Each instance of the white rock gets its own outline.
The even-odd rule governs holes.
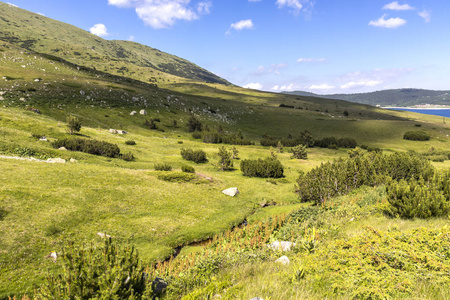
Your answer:
[[[285,265],[289,265],[290,263],[290,261],[288,257],[287,256],[283,256],[279,258],[274,262],[280,263]]]
[[[113,129],[109,129],[109,132],[115,134],[117,134],[117,130]]]
[[[53,163],[66,163],[66,160],[61,158],[50,158],[46,160],[48,161],[46,162]]]
[[[76,159],[72,158],[71,157],[69,161],[72,163],[76,163],[78,161]]]
[[[140,110],[140,112],[138,112],[142,115],[147,115],[147,111],[145,110]]]
[[[57,149],[60,150],[66,151],[67,149],[64,147],[60,147],[60,148]]]
[[[233,197],[239,193],[239,191],[237,187],[231,187],[233,188],[229,188],[222,191],[223,194],[228,195]]]
[[[111,238],[111,236],[107,234],[100,232],[98,232],[97,235],[102,238],[106,238],[105,237],[107,238]]]
[[[132,111],[130,114],[131,116],[132,114],[132,116],[137,114],[137,112],[136,111]]]
[[[267,245],[270,248],[275,251],[279,250],[284,251],[291,251],[291,247],[295,246],[297,244],[287,241],[276,241],[272,243]]]

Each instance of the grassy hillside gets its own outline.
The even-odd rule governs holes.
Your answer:
[[[389,239],[400,239],[403,232],[407,243],[417,228],[426,226],[425,239],[435,234],[449,235],[443,226],[449,221],[445,216],[423,221],[388,217],[381,212],[386,200],[384,187],[362,188],[351,195],[329,200],[326,207],[314,206],[308,220],[289,221],[276,216],[310,208],[311,203],[303,203],[294,192],[299,175],[336,158],[347,157],[348,149],[308,148],[308,160],[293,159],[288,147],[281,151],[261,146],[259,141],[265,135],[282,138],[308,130],[316,140],[329,136],[354,138],[359,145],[369,149],[381,148],[386,153],[413,151],[425,154],[448,153],[450,127],[442,118],[381,109],[338,100],[270,93],[239,88],[218,79],[182,60],[135,43],[103,40],[81,30],[1,3],[0,72],[0,195],[0,297],[30,295],[44,281],[47,271],[53,274],[61,271],[62,265],[45,257],[53,251],[60,251],[63,242],[70,239],[85,245],[98,245],[100,233],[110,234],[118,244],[129,243],[137,247],[148,274],[161,276],[172,283],[165,298],[207,299],[219,293],[223,299],[247,299],[258,296],[269,299],[304,298],[346,298],[347,292],[355,290],[355,282],[346,279],[365,278],[374,282],[379,296],[424,298],[428,295],[443,299],[449,295],[437,289],[446,280],[440,272],[448,267],[446,259],[438,267],[434,264],[437,254],[426,251],[426,259],[433,259],[432,268],[419,264],[433,280],[427,281],[409,270],[393,270],[383,265],[388,272],[364,278],[374,269],[358,269],[354,257],[368,255],[369,247],[360,247],[347,258],[350,269],[331,269],[340,263],[327,254],[328,249],[345,252],[344,245],[370,245],[373,241],[386,246],[386,259],[402,260],[393,254],[406,250],[377,239],[365,226],[369,226]],[[204,143],[188,132],[187,124],[193,115],[212,132],[221,129],[227,134],[240,132],[255,145],[236,146],[239,154],[231,171],[218,171],[220,145]],[[78,138],[108,142],[117,145],[123,153],[131,152],[136,159],[129,161],[52,148],[51,142],[69,137],[66,121],[67,116],[77,116],[82,125]],[[244,177],[239,167],[240,161],[268,157],[274,154],[284,167],[284,177],[279,179]],[[316,245],[311,251],[297,250],[289,255],[294,264],[286,268],[273,262],[279,253],[267,252],[266,242],[290,238]],[[209,162],[198,164],[182,159],[180,152],[184,147],[205,151]],[[256,235],[243,243],[242,235],[252,228],[270,228],[275,221],[277,229],[264,237]],[[425,131],[432,138],[423,142],[403,140],[403,133],[415,130]],[[392,285],[383,286],[382,276],[391,276],[391,282],[405,288],[397,294]],[[234,198],[220,193],[228,187],[238,187],[240,193]],[[432,163],[439,170],[449,169],[449,155],[442,161]],[[166,260],[183,246],[178,258],[155,267],[154,263]],[[168,163],[173,171],[155,171],[155,164]],[[195,168],[195,173],[187,175],[180,170],[185,164]],[[48,158],[63,158],[67,163],[47,163]],[[127,135],[112,134],[109,129],[127,130]],[[370,286],[364,285],[360,295],[370,295]],[[174,182],[166,180],[180,175],[186,181]],[[216,236],[210,244],[192,244]],[[399,282],[392,278],[405,275],[409,281]],[[234,228],[246,219],[250,227]],[[152,121],[158,126],[152,129],[144,123]],[[422,242],[414,240],[418,248],[425,247]],[[193,78],[185,75],[195,68]],[[138,114],[144,108],[148,115]],[[220,258],[209,255],[220,252]],[[319,260],[321,269],[314,270]],[[48,141],[37,140],[44,135]],[[435,280],[441,274],[444,281]],[[249,245],[256,246],[248,252]]]
[[[146,81],[156,83],[170,81],[174,82],[195,81],[229,84],[227,81],[181,58],[165,53],[153,48],[126,41],[108,41],[76,27],[0,2],[0,40],[6,41],[19,45],[24,48],[45,54],[55,56],[77,65],[83,66],[118,75],[125,75],[130,78],[141,79],[145,75]]]

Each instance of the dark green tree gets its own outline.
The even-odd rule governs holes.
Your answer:
[[[74,133],[75,132],[79,132],[81,129],[81,123],[78,119],[78,118],[74,116],[70,116],[68,117],[67,118],[67,122],[70,133],[72,136]]]

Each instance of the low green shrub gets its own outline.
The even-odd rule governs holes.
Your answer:
[[[293,152],[292,158],[299,159],[307,159],[307,155],[306,146],[302,145],[298,145],[298,146],[293,147],[291,151]]]
[[[35,299],[143,299],[149,296],[145,294],[146,286],[146,277],[137,252],[134,248],[129,246],[121,247],[113,243],[111,239],[105,239],[104,243],[100,246],[95,246],[91,244],[89,247],[82,246],[78,246],[72,241],[67,242],[58,254],[57,263],[62,265],[62,271],[58,276],[48,275],[45,282],[36,293]]]
[[[157,171],[170,171],[172,170],[172,166],[167,163],[157,163],[154,165],[154,169]]]
[[[265,159],[249,160],[251,159],[242,160],[240,164],[240,168],[244,176],[252,177],[269,178],[279,178],[283,177],[284,173],[284,169],[280,161],[275,158],[269,157]]]
[[[388,182],[390,179],[397,180],[406,179],[404,180],[423,178],[428,179],[432,177],[435,171],[429,161],[418,155],[411,153],[395,153],[391,155],[383,155],[382,153],[370,152],[363,155],[352,157],[345,159],[339,159],[332,162],[323,163],[306,174],[300,176],[297,181],[297,192],[302,201],[313,201],[317,203],[322,203],[327,199],[340,195],[344,195],[357,188],[363,185],[374,186]]]
[[[202,163],[207,162],[206,153],[202,150],[194,150],[189,148],[187,149],[183,148],[182,150],[181,148],[181,155],[183,159],[197,163]]]
[[[189,173],[195,173],[195,171],[194,167],[187,165],[182,165],[181,168],[182,172]]]
[[[411,218],[426,218],[444,216],[448,215],[450,211],[450,171],[442,175],[436,173],[434,177],[427,181],[422,178],[418,180],[412,180],[408,181],[402,180],[398,182],[392,181],[386,188],[387,198],[390,205],[385,212],[392,216],[410,219]]]
[[[45,136],[46,135],[41,132],[32,132],[31,135],[33,138],[38,139],[39,139]]]
[[[125,161],[133,161],[135,159],[134,155],[130,152],[126,152],[128,153],[121,154],[120,157]]]
[[[197,179],[197,176],[191,173],[179,172],[171,172],[169,173],[161,174],[157,177],[158,179],[170,182],[189,182],[193,181]]]
[[[403,139],[410,140],[419,141],[423,141],[430,140],[430,135],[427,133],[423,131],[409,131],[404,134]]]
[[[338,147],[345,148],[354,148],[357,146],[357,142],[354,139],[350,138],[339,138],[339,139],[335,137],[327,137],[320,140],[315,141],[314,145],[323,148],[337,149]]]
[[[120,153],[120,149],[117,145],[102,141],[92,139],[74,138],[66,138],[64,139],[60,139],[52,142],[52,146],[55,148],[65,147],[67,150],[84,152],[86,153],[113,158],[118,157]]]
[[[136,145],[136,142],[133,140],[126,140],[125,143],[127,145]]]

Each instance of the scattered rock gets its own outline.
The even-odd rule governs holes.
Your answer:
[[[137,112],[135,111],[133,111],[129,114],[133,116],[137,114]]]
[[[291,247],[295,246],[297,244],[287,241],[276,241],[272,243],[267,245],[270,248],[275,251],[279,250],[284,251],[291,251]]]
[[[290,261],[288,257],[287,256],[283,256],[279,258],[274,262],[280,263],[285,265],[289,265],[290,263]]]
[[[55,263],[57,260],[58,255],[57,252],[53,251],[52,251],[51,253],[45,256],[45,258],[50,259],[52,259]]]
[[[111,236],[107,234],[100,232],[98,232],[97,235],[102,238],[111,238]]]
[[[66,163],[66,160],[61,158],[50,158],[46,160],[48,161],[46,162],[53,163]]]
[[[109,129],[109,132],[115,134],[117,134],[117,130],[113,129]]]
[[[233,197],[238,194],[239,194],[239,191],[237,187],[231,187],[233,188],[229,188],[222,191],[223,194],[228,195]]]
[[[142,115],[147,115],[147,111],[143,109],[142,111],[141,109],[139,113]]]
[[[153,299],[155,299],[163,294],[166,289],[168,285],[162,278],[156,277],[155,280],[152,281],[152,287],[153,295],[154,293]]]
[[[39,141],[48,141],[46,137],[44,136],[40,138]]]
[[[117,133],[123,135],[128,133],[124,130],[117,130]]]
[[[60,150],[66,151],[68,150],[64,147],[61,147],[57,149]]]
[[[74,163],[78,162],[77,161],[76,159],[72,158],[70,158],[69,162]]]

